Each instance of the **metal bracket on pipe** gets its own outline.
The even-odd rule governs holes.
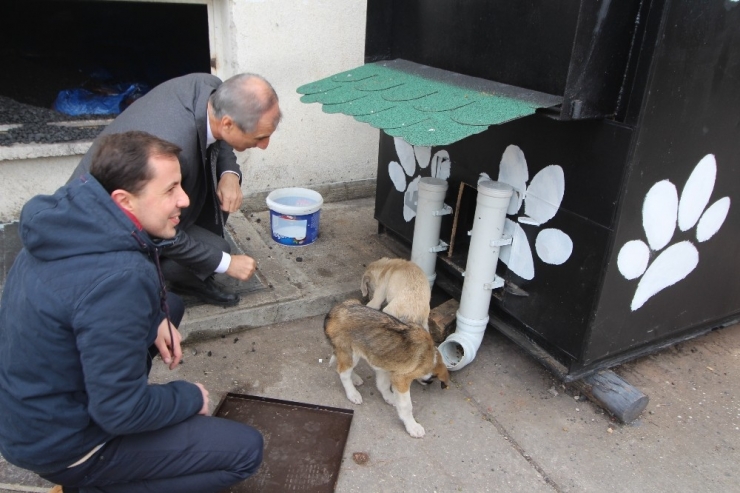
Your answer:
[[[504,279],[498,276],[494,275],[494,277],[493,281],[484,284],[483,287],[485,289],[492,289],[490,290],[497,289],[503,287],[505,282]]]
[[[493,240],[490,242],[490,246],[493,247],[497,247],[504,246],[512,244],[513,239],[511,235],[505,234],[499,239]]]
[[[438,245],[434,247],[430,247],[428,251],[431,253],[441,252],[447,250],[449,246],[448,244],[441,240],[439,240],[439,244]]]
[[[452,209],[449,205],[445,204],[443,204],[443,208],[440,210],[432,211],[432,216],[440,216],[447,215],[451,214],[453,210]]]

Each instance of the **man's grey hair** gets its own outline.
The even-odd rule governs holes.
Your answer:
[[[209,100],[215,117],[219,119],[227,115],[232,118],[241,131],[248,132],[253,132],[262,116],[278,103],[278,95],[267,80],[256,74],[244,73],[233,76],[222,83],[211,96]],[[282,116],[280,112],[273,125],[277,126]],[[260,80],[263,84],[253,82]]]

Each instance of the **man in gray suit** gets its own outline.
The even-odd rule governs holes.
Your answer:
[[[265,79],[255,74],[239,74],[223,82],[211,74],[191,74],[164,82],[136,101],[123,112],[101,133],[73,173],[70,182],[89,170],[91,159],[100,140],[105,135],[133,130],[145,131],[179,146],[183,188],[190,199],[190,206],[182,211],[176,243],[163,251],[162,270],[173,291],[196,296],[206,302],[223,306],[238,304],[239,296],[226,290],[213,279],[214,273],[224,273],[241,281],[247,281],[256,270],[256,261],[248,255],[230,255],[230,246],[223,236],[223,230],[228,214],[238,210],[242,201],[241,181],[242,175],[233,150],[241,151],[256,147],[265,150],[281,118],[277,94]]]

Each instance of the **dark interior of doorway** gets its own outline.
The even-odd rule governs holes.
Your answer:
[[[0,5],[0,65],[3,74],[0,78],[0,124],[37,123],[44,121],[75,120],[50,110],[60,90],[82,88],[95,91],[113,92],[123,84],[138,84],[145,90],[171,78],[194,72],[211,72],[207,9],[206,5],[143,2],[59,0],[5,0]],[[10,106],[4,112],[2,106]]]

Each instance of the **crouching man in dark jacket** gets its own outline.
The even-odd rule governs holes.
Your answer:
[[[254,474],[262,461],[263,441],[259,431],[240,423],[208,416],[208,391],[200,384],[177,380],[160,386],[147,384],[152,356],[159,352],[172,370],[182,358],[178,325],[185,311],[181,299],[165,292],[158,256],[159,250],[174,238],[181,210],[190,203],[182,188],[177,146],[140,131],[108,135],[94,157],[89,173],[58,190],[53,196],[36,196],[23,207],[19,229],[24,247],[9,272],[0,304],[0,451],[7,461],[63,486],[51,491],[76,492],[218,492]]]

